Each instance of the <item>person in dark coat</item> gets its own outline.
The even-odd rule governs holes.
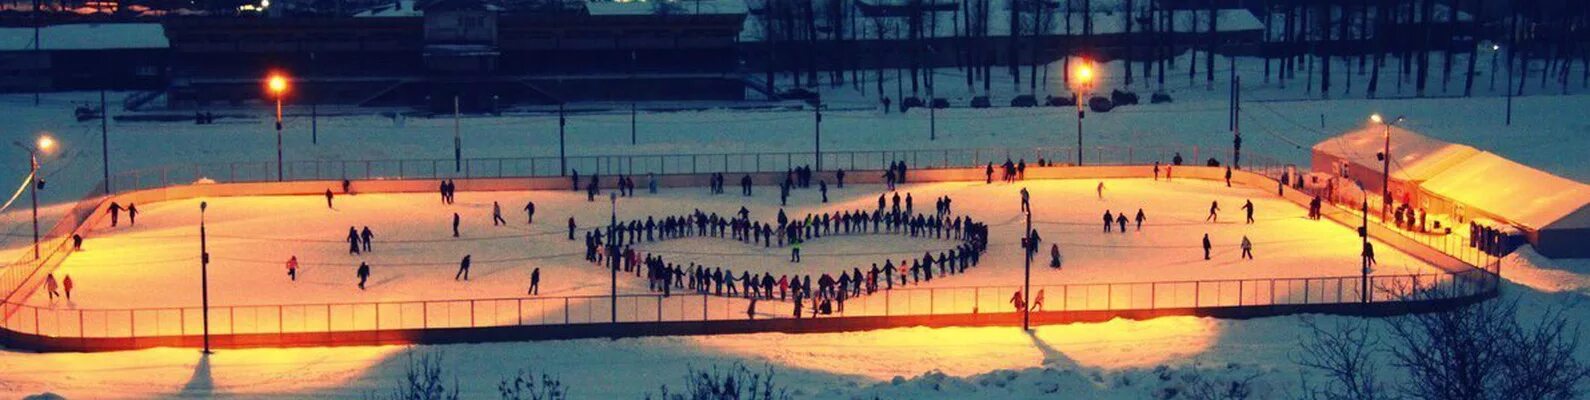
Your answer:
[[[459,229],[460,223],[460,217],[458,213],[453,213],[452,224],[453,237],[460,237]]]
[[[844,169],[840,168],[835,173],[837,188],[843,189],[844,183],[846,173],[845,173]]]
[[[1242,207],[1246,214],[1246,224],[1252,224],[1255,222],[1254,215],[1254,204],[1249,199]]]
[[[1116,222],[1118,223],[1120,233],[1125,234],[1127,230],[1128,219],[1124,211],[1118,214]]]
[[[1140,232],[1142,224],[1146,221],[1146,217],[1144,211],[1140,208],[1135,216],[1136,228]]]
[[[111,226],[116,227],[119,222],[119,218],[120,214],[124,209],[120,204],[116,202],[112,202],[107,209],[109,211],[111,218]]]
[[[334,209],[333,204],[333,191],[329,188],[325,190],[324,195],[325,196],[328,209]]]
[[[346,240],[350,246],[349,250],[350,254],[360,254],[362,249],[361,240],[359,233],[355,227],[350,226]]]
[[[1204,260],[1210,260],[1210,253],[1212,246],[1211,242],[1207,233],[1203,237],[1202,242],[1202,246],[1204,253]]]
[[[1102,218],[1103,222],[1103,232],[1107,233],[1111,232],[1113,221],[1114,223],[1114,218],[1110,210],[1106,210]]]
[[[359,280],[358,284],[359,290],[364,290],[366,282],[368,278],[371,274],[371,270],[368,264],[362,261],[357,270],[356,274]]]
[[[1219,210],[1218,201],[1212,201],[1210,208],[1208,217],[1206,218],[1206,222],[1218,222],[1218,212]]]
[[[136,217],[139,212],[137,208],[135,203],[129,203],[127,210],[130,225],[136,225]]]
[[[540,268],[538,267],[533,269],[530,280],[531,282],[527,294],[532,295],[538,295],[540,278]]]
[[[575,235],[576,225],[575,218],[572,216],[568,218],[567,228],[568,226],[568,240],[575,240]]]
[[[462,258],[460,263],[459,270],[455,274],[455,280],[458,280],[461,276],[463,281],[468,281],[468,277],[471,264],[471,255],[467,255]]]
[[[828,203],[828,188],[825,181],[820,181],[819,186],[821,197],[821,203]]]
[[[364,226],[359,236],[362,242],[363,246],[363,251],[368,252],[372,251],[372,245],[373,233],[368,226]]]
[[[527,224],[533,224],[533,219],[535,212],[535,203],[532,201],[528,201],[526,206],[522,209],[527,213]]]

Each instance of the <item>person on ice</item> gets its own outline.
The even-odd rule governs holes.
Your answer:
[[[1248,237],[1244,235],[1241,242],[1241,254],[1240,258],[1249,259],[1254,259],[1251,252],[1252,248],[1252,244]]]
[[[1140,208],[1135,216],[1136,228],[1137,231],[1141,231],[1142,224],[1146,221],[1146,217],[1144,211]]]
[[[1211,242],[1207,233],[1203,237],[1202,242],[1202,246],[1204,253],[1204,260],[1210,260],[1210,253],[1212,246]]]
[[[70,275],[66,275],[62,282],[62,287],[64,292],[64,296],[67,300],[71,300],[71,294],[74,287],[74,283]]]
[[[1026,309],[1025,300],[1022,295],[1022,291],[1018,289],[1013,295],[1009,301],[1013,306],[1016,312],[1020,312]]]
[[[1059,249],[1058,244],[1052,244],[1051,251],[1050,250],[1051,256],[1050,268],[1058,269],[1062,267],[1062,263],[1061,254]]]
[[[493,223],[494,226],[507,225],[506,220],[502,216],[500,204],[496,201],[493,201],[493,209],[492,213]]]
[[[992,180],[992,175],[994,171],[992,162],[989,162],[985,168],[985,184],[991,184]]]
[[[523,209],[527,215],[527,224],[533,224],[533,219],[535,212],[535,203],[532,201],[527,201],[527,205]]]
[[[1030,194],[1026,188],[1022,188],[1020,191],[1021,203],[1020,202],[1022,212],[1030,212]]]
[[[1206,218],[1206,222],[1218,222],[1218,212],[1219,210],[1218,201],[1212,201],[1208,217]]]
[[[358,286],[360,290],[365,290],[365,287],[367,280],[371,273],[369,265],[365,262],[361,262],[357,270],[356,275],[359,279]]]
[[[460,236],[459,230],[460,222],[460,218],[459,214],[455,212],[452,216],[452,236],[456,238]]]
[[[570,216],[567,223],[568,231],[567,229],[568,235],[568,240],[575,240],[575,236],[576,224],[574,216]]]
[[[455,280],[459,280],[460,276],[465,281],[469,280],[468,276],[471,264],[471,255],[467,255],[462,258],[458,271],[455,274]]]
[[[1037,312],[1042,310],[1044,303],[1045,293],[1044,289],[1040,288],[1034,295],[1034,296],[1030,311]]]
[[[1231,187],[1232,171],[1231,167],[1227,165],[1225,172],[1225,182],[1227,187]]]
[[[844,189],[844,184],[846,173],[843,168],[839,168],[835,173],[837,188]]]
[[[365,252],[371,252],[372,250],[373,233],[368,226],[364,226],[360,234],[360,239],[362,240],[363,250]]]
[[[118,203],[113,201],[108,207],[107,209],[110,213],[111,219],[111,227],[115,227],[119,224],[119,219],[120,213],[125,209]]]
[[[1107,233],[1111,232],[1113,221],[1114,223],[1114,218],[1110,210],[1106,210],[1102,218],[1103,220],[1103,232]]]
[[[1100,200],[1101,199],[1103,198],[1102,194],[1105,189],[1105,184],[1103,181],[1099,181],[1097,186],[1096,189],[1097,196]]]
[[[48,297],[50,300],[54,300],[55,298],[60,296],[58,289],[58,284],[56,279],[53,275],[53,273],[47,275],[45,282],[45,287],[47,291]]]
[[[1127,229],[1128,219],[1124,211],[1118,214],[1116,222],[1118,223],[1119,227],[1119,232],[1123,234],[1127,233]]]
[[[1375,257],[1374,249],[1371,243],[1366,241],[1363,245],[1363,249],[1361,255],[1366,266],[1374,267],[1377,263]]]
[[[532,272],[530,279],[530,285],[527,291],[527,295],[538,295],[539,290],[540,274],[540,267],[535,267]]]
[[[360,254],[362,249],[360,237],[357,230],[354,227],[350,226],[346,241],[350,244],[349,253],[352,254]]]
[[[1245,204],[1242,207],[1246,214],[1246,224],[1252,224],[1255,222],[1254,215],[1254,206],[1251,200],[1247,200]]]
[[[792,238],[791,243],[791,256],[790,261],[796,263],[801,262],[801,254],[800,249],[802,241],[796,238]]]
[[[287,274],[290,278],[291,281],[296,281],[296,272],[299,266],[298,260],[295,255],[292,255],[286,263]]]
[[[1159,180],[1161,169],[1161,165],[1159,161],[1155,161],[1153,169],[1154,176],[1154,180],[1157,181]]]
[[[79,234],[73,234],[71,238],[72,238],[73,247],[71,248],[75,251],[81,251],[82,249],[83,237]]]
[[[742,177],[740,184],[742,188],[742,196],[748,197],[753,195],[752,186],[752,178],[747,174]]]
[[[819,182],[819,187],[821,195],[821,203],[828,203],[828,188],[825,180]]]
[[[136,226],[136,217],[139,212],[137,208],[135,203],[129,203],[127,210],[130,225]]]
[[[334,196],[332,190],[328,188],[324,193],[324,197],[326,198],[326,202],[328,209],[334,209],[333,204],[333,198]]]

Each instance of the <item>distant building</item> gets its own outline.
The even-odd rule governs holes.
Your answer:
[[[14,27],[0,28],[0,91],[15,92],[98,89],[103,88],[149,90],[163,88],[167,80],[167,69],[170,44],[160,23],[117,23],[113,24],[71,24],[47,26],[38,29],[35,42],[35,29]]]

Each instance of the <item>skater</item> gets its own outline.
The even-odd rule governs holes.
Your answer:
[[[1210,253],[1212,246],[1211,242],[1207,233],[1203,237],[1202,242],[1202,246],[1204,253],[1204,260],[1210,260]]]
[[[1128,219],[1124,211],[1118,214],[1116,222],[1118,223],[1119,227],[1119,232],[1123,234],[1127,233],[1127,229]]]
[[[1219,210],[1218,201],[1212,201],[1208,217],[1206,218],[1206,222],[1214,222],[1218,223],[1218,212]]]
[[[493,225],[496,226],[503,225],[507,225],[506,220],[502,217],[500,204],[496,201],[493,201]]]
[[[342,182],[342,192],[345,194],[352,194],[351,189],[351,181],[345,178]]]
[[[1045,293],[1044,289],[1041,288],[1035,293],[1030,311],[1037,312],[1041,311],[1044,303]]]
[[[1155,161],[1153,169],[1154,176],[1154,180],[1157,181],[1159,180],[1161,170],[1161,166],[1159,161]]]
[[[1107,209],[1103,216],[1103,224],[1104,232],[1107,233],[1111,232],[1112,226],[1115,219],[1111,212]]]
[[[989,162],[985,168],[985,184],[991,184],[992,180],[992,175],[994,171],[992,162]]]
[[[1030,196],[1028,191],[1026,188],[1022,188],[1020,192],[1021,200],[1021,212],[1030,212]]]
[[[1255,222],[1254,215],[1254,208],[1253,203],[1249,199],[1242,207],[1246,214],[1246,224],[1252,224]]]
[[[1051,258],[1050,267],[1056,269],[1060,269],[1062,266],[1061,254],[1059,249],[1058,244],[1052,244],[1050,254],[1051,252]]]
[[[1105,185],[1103,181],[1099,181],[1096,188],[1097,197],[1102,200],[1102,193],[1105,189]]]
[[[757,297],[751,297],[746,311],[747,316],[749,320],[754,320],[756,305],[757,301]]]
[[[575,218],[572,216],[568,218],[567,226],[568,230],[567,229],[568,234],[567,236],[569,241],[575,240],[576,223]]]
[[[571,184],[571,191],[578,192],[579,190],[580,175],[577,169],[573,169],[570,182]]]
[[[367,280],[371,273],[369,265],[365,262],[361,262],[357,270],[356,274],[359,280],[358,286],[360,290],[365,290],[365,287]]]
[[[1240,258],[1249,259],[1254,259],[1251,252],[1252,248],[1252,244],[1248,237],[1244,235],[1240,244],[1241,248],[1241,254]]]
[[[459,230],[460,222],[460,218],[459,214],[455,212],[452,216],[452,236],[456,238],[460,236]]]
[[[139,212],[137,208],[135,203],[129,203],[127,210],[130,225],[136,226],[136,217]]]
[[[107,209],[110,213],[111,217],[111,227],[115,227],[118,225],[120,213],[125,209],[118,203],[113,201],[108,207]]]
[[[439,182],[438,193],[440,195],[442,203],[447,204],[448,202],[448,183],[445,179]]]
[[[71,298],[71,294],[74,287],[74,283],[70,275],[65,275],[63,280],[62,285],[64,292],[65,298],[70,301]]]
[[[1372,267],[1377,264],[1375,257],[1374,250],[1372,244],[1366,241],[1363,245],[1362,255],[1364,264],[1367,266]]]
[[[791,238],[791,257],[790,261],[796,263],[801,262],[801,254],[800,249],[802,240],[796,238]]]
[[[360,238],[362,242],[363,251],[367,253],[372,251],[372,247],[373,233],[368,226],[364,226],[360,234]]]
[[[288,259],[286,263],[287,274],[290,278],[291,281],[296,281],[296,272],[299,266],[299,263],[295,254]]]
[[[361,240],[358,232],[355,227],[350,226],[346,241],[348,241],[350,246],[349,251],[350,254],[360,254],[362,249]]]
[[[530,284],[529,288],[527,292],[528,295],[538,295],[539,290],[540,274],[540,269],[541,268],[537,267],[533,269],[530,279]]]
[[[1009,301],[1013,306],[1016,312],[1021,312],[1026,309],[1025,299],[1023,298],[1021,290],[1016,290],[1013,295]]]
[[[467,281],[469,280],[469,272],[471,264],[471,255],[467,255],[462,258],[460,263],[459,270],[455,274],[455,281],[462,277],[462,280]]]
[[[1141,227],[1146,218],[1144,211],[1140,208],[1135,216],[1136,228],[1137,231],[1141,231]]]
[[[825,180],[819,182],[819,186],[821,197],[821,203],[828,203],[828,188]]]
[[[841,167],[835,172],[836,182],[837,188],[842,189],[844,188],[844,181],[846,173]]]
[[[72,234],[73,251],[81,251],[82,247],[83,237],[79,234]]]
[[[1225,172],[1225,182],[1227,187],[1231,187],[1232,171],[1231,167],[1227,165]]]
[[[649,172],[648,173],[648,192],[651,194],[658,194],[658,183],[654,174]]]
[[[532,201],[528,201],[526,206],[522,209],[527,213],[527,224],[533,224],[533,219],[535,212],[535,203]]]
[[[324,195],[325,196],[328,209],[336,210],[333,206],[333,198],[334,196],[332,190],[328,188],[325,190]]]
[[[1183,159],[1182,155],[1178,152],[1176,152],[1174,156],[1172,161],[1173,161],[1172,165],[1174,166],[1178,166],[1183,164]]]
[[[742,188],[742,196],[749,197],[753,195],[752,184],[752,178],[747,174],[742,177],[740,184]]]
[[[47,275],[45,285],[48,294],[48,298],[52,301],[57,297],[61,296],[58,291],[58,285],[57,281],[53,275],[53,273]]]

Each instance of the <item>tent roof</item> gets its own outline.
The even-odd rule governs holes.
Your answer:
[[[1590,226],[1590,213],[1582,212],[1590,202],[1590,185],[1544,172],[1488,152],[1481,152],[1453,165],[1422,183],[1421,187],[1428,192],[1480,209],[1531,229],[1538,229],[1551,225],[1555,227]]]
[[[1390,130],[1392,165],[1391,175],[1394,180],[1411,181],[1424,181],[1446,169],[1480,152],[1473,147],[1441,141],[1394,125]],[[1385,128],[1379,124],[1367,124],[1361,128],[1323,140],[1313,146],[1313,152],[1327,154],[1367,168],[1378,170],[1383,163],[1375,156],[1385,149]]]

